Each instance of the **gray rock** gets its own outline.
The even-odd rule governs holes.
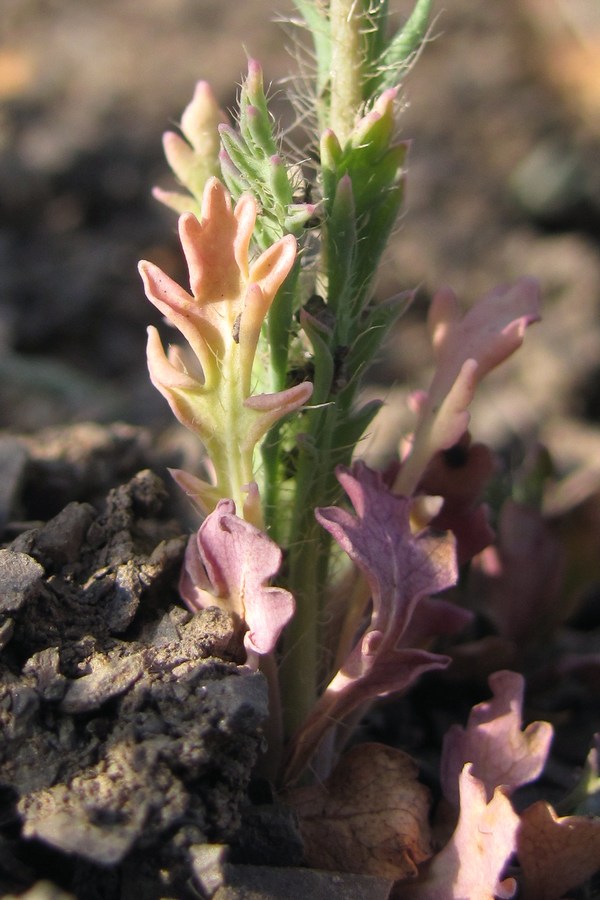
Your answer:
[[[19,805],[25,820],[23,835],[28,838],[36,838],[68,854],[76,854],[100,865],[113,865],[120,862],[142,835],[169,829],[183,817],[188,803],[187,794],[182,784],[164,764],[145,748],[132,745],[120,744],[112,748],[102,761],[72,780],[70,784],[60,784],[50,789],[31,795]]]
[[[371,876],[312,870],[304,868],[279,868],[267,866],[233,865],[227,862],[228,855],[227,848],[221,845],[202,845],[190,847],[190,858],[195,884],[209,900],[305,900],[309,897],[313,900],[388,900],[392,887],[392,881]]]
[[[87,712],[101,707],[106,701],[123,693],[129,689],[134,682],[138,680],[144,671],[145,659],[143,654],[140,652],[117,660],[95,656],[94,661],[94,670],[69,684],[61,704],[61,711],[72,714]]]
[[[60,513],[46,523],[37,533],[35,539],[35,555],[46,568],[60,568],[72,563],[78,559],[85,534],[95,515],[94,509],[88,504],[73,502],[67,505]]]
[[[10,613],[15,612],[40,592],[44,573],[42,566],[31,557],[23,553],[14,552],[10,550],[0,550],[0,613]]]
[[[34,654],[23,666],[23,675],[31,675],[35,678],[37,691],[45,701],[53,702],[62,699],[67,686],[67,680],[60,670],[59,652],[57,647],[51,647]]]

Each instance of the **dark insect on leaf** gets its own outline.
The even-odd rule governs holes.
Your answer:
[[[235,343],[239,344],[240,334],[241,312],[239,312],[234,322],[232,330],[232,336]]]

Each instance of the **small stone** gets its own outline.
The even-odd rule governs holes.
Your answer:
[[[40,564],[27,554],[6,550],[0,550],[0,582],[2,586],[2,591],[0,595],[0,613],[10,613],[18,610],[27,602],[36,597],[41,589],[44,570]]]
[[[36,653],[24,664],[23,675],[32,674],[36,679],[36,687],[44,700],[52,702],[60,700],[64,695],[67,681],[65,677],[59,670],[59,652],[57,647],[50,647]]]
[[[221,844],[201,844],[190,846],[189,853],[191,865],[195,880],[205,896],[212,897],[216,891],[224,885],[225,880],[224,867],[228,857],[228,846]]]
[[[62,511],[43,526],[36,535],[35,544],[35,554],[46,566],[50,565],[54,568],[59,568],[75,562],[81,554],[82,543],[95,514],[93,508],[88,504],[73,502],[67,505]]]
[[[11,618],[7,618],[0,626],[0,652],[4,649],[12,637],[14,632],[14,620]]]
[[[258,728],[268,719],[268,698],[265,679],[261,672],[254,672],[222,679],[210,685],[211,701],[219,706],[224,728],[226,723],[229,730],[237,730],[244,731],[254,728]]]
[[[61,784],[24,796],[18,805],[23,821],[23,835],[28,838],[35,838],[65,853],[78,855],[98,865],[110,866],[119,863],[142,836],[148,837],[153,827],[158,834],[171,828],[183,818],[189,801],[187,792],[181,783],[153,753],[145,753],[143,748],[121,742],[108,750],[106,757],[80,773],[67,784]]]
[[[96,657],[94,663],[95,669],[91,673],[71,682],[68,687],[61,705],[62,712],[71,714],[87,712],[98,708],[109,699],[125,692],[139,679],[144,670],[144,659],[142,653],[137,653],[116,661],[104,660],[100,662]]]
[[[330,900],[334,898],[341,900],[388,900],[393,883],[389,880],[371,876],[313,870],[302,868],[280,868],[261,866],[232,865],[225,863],[222,868],[224,882],[211,896],[211,900],[245,900],[251,896],[254,900],[304,900],[309,897],[313,900]]]
[[[180,640],[180,634],[179,627],[191,619],[191,614],[182,608],[176,607],[172,607],[157,623],[153,622],[146,630],[143,636],[148,643],[155,648],[165,647]]]
[[[76,900],[73,894],[67,893],[63,891],[50,882],[44,880],[36,883],[28,890],[24,893],[5,895],[3,900]]]

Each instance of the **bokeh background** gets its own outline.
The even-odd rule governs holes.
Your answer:
[[[189,0],[3,0],[0,25],[0,426],[17,431],[88,419],[148,425],[159,432],[171,422],[165,402],[150,388],[145,367],[145,326],[159,319],[143,295],[135,267],[140,256],[151,259],[185,280],[172,215],[149,196],[152,184],[171,185],[162,153],[160,134],[177,121],[199,78],[210,80],[223,107],[232,108],[247,53],[261,60],[279,112],[288,117],[279,80],[294,68],[287,49],[293,42],[273,17],[290,15],[292,2]],[[375,437],[384,448],[405,416],[404,395],[408,387],[425,386],[431,360],[424,322],[428,300],[437,286],[450,283],[467,305],[497,283],[528,274],[539,277],[544,295],[544,321],[529,332],[524,350],[491,384],[474,406],[474,432],[498,445],[542,438],[565,471],[586,470],[585,490],[594,491],[600,478],[600,318],[600,8],[591,0],[456,0],[438,3],[430,41],[405,83],[402,136],[412,139],[406,209],[380,276],[381,297],[419,285],[416,302],[393,335],[366,391],[384,393],[389,402]],[[407,14],[410,2],[391,3],[400,19]]]

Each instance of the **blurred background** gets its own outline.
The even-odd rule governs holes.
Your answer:
[[[278,80],[294,68],[286,49],[292,42],[273,17],[291,13],[292,2],[191,0],[4,0],[0,24],[0,426],[16,431],[81,420],[122,421],[161,429],[172,422],[165,402],[149,385],[145,365],[145,326],[159,318],[144,296],[135,266],[140,257],[151,259],[185,282],[173,215],[150,197],[151,185],[173,186],[161,149],[161,133],[175,124],[200,78],[210,81],[222,106],[232,109],[247,53],[259,59],[285,117]],[[380,277],[380,297],[419,285],[417,300],[392,337],[366,392],[384,392],[389,402],[377,436],[383,446],[404,414],[404,386],[426,386],[431,357],[423,323],[430,295],[441,284],[450,284],[467,305],[498,283],[529,273],[541,280],[545,319],[528,333],[525,347],[475,404],[474,432],[499,446],[514,438],[542,437],[567,469],[585,463],[591,484],[600,481],[600,318],[600,6],[590,0],[454,0],[437,4],[431,39],[405,85],[402,136],[412,139],[406,209]],[[400,0],[389,5],[403,18],[412,4]]]

